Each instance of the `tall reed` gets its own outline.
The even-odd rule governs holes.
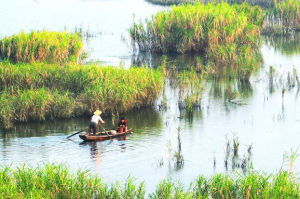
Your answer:
[[[143,183],[136,185],[133,183],[133,179],[128,178],[124,186],[119,184],[114,184],[110,186],[102,182],[102,180],[96,176],[93,176],[86,171],[79,171],[75,174],[71,174],[70,169],[63,165],[47,164],[36,168],[29,167],[25,165],[21,165],[15,169],[5,167],[0,169],[0,197],[3,198],[121,198],[144,198],[145,192]]]
[[[260,34],[261,27],[264,19],[264,13],[260,7],[252,7],[245,3],[241,5],[235,5],[231,6],[227,3],[208,3],[206,5],[199,3],[176,6],[173,6],[171,10],[159,12],[150,19],[139,23],[134,22],[130,30],[130,34],[133,41],[133,45],[141,51],[150,51],[154,53],[176,53],[180,54],[191,53],[197,53],[202,55],[204,62],[214,68],[222,67],[239,69],[240,68],[249,69],[246,71],[242,71],[246,77],[251,69],[257,67],[256,61],[259,56]]]
[[[122,184],[118,183],[109,185],[105,183],[98,177],[86,171],[79,171],[73,175],[65,165],[48,164],[35,168],[21,165],[16,168],[2,166],[0,169],[0,197],[3,198],[113,198],[120,199],[131,198],[135,199],[150,198],[168,199],[177,198],[230,198],[234,199],[243,198],[300,198],[300,186],[299,181],[292,173],[282,170],[274,174],[260,173],[255,171],[251,171],[244,175],[236,173],[230,174],[216,174],[210,177],[199,176],[196,180],[191,183],[190,187],[185,187],[179,182],[175,182],[171,180],[163,180],[157,187],[155,191],[147,196],[144,183],[135,184],[133,179],[129,178]]]
[[[0,66],[0,123],[6,128],[11,127],[14,121],[44,120],[47,118],[65,118],[87,114],[91,114],[96,109],[100,109],[105,113],[125,112],[135,108],[151,105],[160,93],[163,87],[164,78],[163,73],[159,70],[154,70],[146,68],[138,68],[132,67],[129,69],[109,66],[105,67],[94,65],[85,65],[83,66],[74,64],[60,65],[51,65],[42,63],[28,64],[12,64],[8,62],[1,62]]]
[[[26,33],[22,32],[22,33],[10,36],[5,37],[0,40],[0,60],[9,60],[13,62],[32,62],[39,61],[51,63],[63,63],[71,61],[74,62],[78,60],[82,52],[83,43],[79,34],[76,34],[64,32],[50,32],[46,30],[42,31]]]
[[[277,2],[277,0],[275,0],[274,3],[274,7],[269,8],[268,10],[268,14],[266,20],[266,24],[262,33],[276,35],[281,35],[294,34],[295,31],[299,31],[300,29],[300,1],[296,0],[284,0]]]
[[[231,4],[232,4],[236,3],[241,4],[245,2],[253,6],[258,5],[264,8],[268,8],[273,6],[274,4],[275,3],[271,0],[146,0],[154,4],[165,5],[175,5],[189,3],[193,3],[200,2],[204,3],[219,2],[227,2]]]

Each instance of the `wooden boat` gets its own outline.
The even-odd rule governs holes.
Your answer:
[[[118,132],[114,134],[109,131],[102,132],[98,132],[94,135],[90,134],[80,134],[79,136],[82,140],[87,141],[103,141],[108,140],[114,138],[120,137],[128,135],[132,133],[132,129],[128,129],[127,132],[119,133]]]

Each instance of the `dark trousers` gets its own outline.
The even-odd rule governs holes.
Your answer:
[[[95,133],[98,131],[97,124],[94,122],[90,122],[89,127],[89,133],[97,134]]]

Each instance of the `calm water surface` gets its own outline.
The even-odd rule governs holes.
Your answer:
[[[2,132],[0,136],[0,164],[9,165],[17,165],[21,163],[36,165],[45,162],[66,163],[72,170],[83,169],[88,169],[102,177],[108,182],[123,180],[130,175],[141,181],[145,181],[148,191],[152,191],[160,180],[164,178],[172,178],[188,184],[200,174],[209,175],[221,172],[228,172],[224,166],[226,142],[226,136],[229,140],[234,136],[238,136],[240,143],[240,149],[239,154],[241,158],[246,155],[248,146],[252,144],[252,159],[254,169],[271,172],[275,172],[281,167],[283,154],[300,146],[300,109],[299,88],[290,86],[287,73],[292,74],[295,68],[300,76],[300,68],[299,35],[296,35],[295,40],[287,39],[270,41],[267,37],[261,49],[264,62],[260,70],[252,76],[250,82],[233,82],[219,81],[206,83],[202,103],[202,109],[194,113],[192,118],[187,118],[185,114],[178,109],[178,90],[167,82],[165,89],[165,94],[169,107],[162,111],[158,109],[159,100],[155,107],[131,112],[126,115],[130,126],[134,129],[134,133],[125,140],[116,140],[94,143],[84,143],[76,136],[67,141],[66,136],[88,126],[89,118],[83,118],[39,123],[17,124],[15,128],[7,132]],[[34,1],[0,0],[0,37],[25,31],[46,29],[60,31],[65,29],[73,30],[77,27],[96,35],[86,40],[86,48],[90,53],[90,60],[99,60],[107,64],[118,65],[121,61],[126,65],[146,63],[155,66],[160,63],[161,58],[156,56],[145,57],[133,56],[128,44],[128,35],[126,31],[130,26],[134,15],[136,20],[148,17],[160,10],[168,8],[152,5],[141,0],[64,0],[56,1],[40,0]],[[181,166],[176,165],[172,156],[178,147],[177,134],[177,127],[182,128],[181,133],[182,153],[185,163]],[[241,105],[236,105],[225,99],[225,92],[228,87],[244,95]],[[174,63],[189,64],[193,57],[186,58],[174,58]],[[109,129],[115,127],[111,118],[103,117],[107,122],[104,128]],[[273,82],[269,77],[269,66],[275,67]],[[300,159],[295,162],[295,171],[300,173]],[[214,168],[214,159],[216,163]]]

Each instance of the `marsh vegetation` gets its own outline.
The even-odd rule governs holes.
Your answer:
[[[8,60],[15,63],[20,62],[27,63],[34,62],[39,61],[37,62],[58,63],[75,62],[79,61],[79,59],[82,53],[83,43],[79,34],[68,33],[66,32],[32,31],[34,32],[26,33],[22,32],[19,34],[14,35],[5,37],[0,40],[0,60]]]
[[[291,35],[295,34],[295,32],[300,30],[300,2],[297,0],[286,0],[282,1],[274,1],[274,6],[269,8],[268,7],[266,21],[263,31],[264,34],[273,35]]]
[[[18,168],[5,167],[1,167],[0,172],[0,194],[1,198],[25,198],[29,196],[33,198],[127,198],[161,198],[165,199],[170,198],[296,198],[300,197],[300,193],[299,182],[292,170],[281,170],[274,174],[268,174],[252,171],[245,174],[246,175],[236,173],[232,175],[222,174],[217,174],[210,177],[200,176],[192,182],[189,188],[184,187],[178,182],[170,180],[163,180],[157,187],[155,191],[147,196],[144,183],[136,183],[134,179],[128,178],[124,183],[117,183],[110,185],[104,183],[102,179],[93,175],[87,171],[79,171],[75,174],[71,172],[69,168],[63,165],[49,164],[33,168],[22,164]]]
[[[95,65],[78,65],[74,64],[58,65],[45,64],[41,63],[23,64],[12,64],[8,62],[1,62],[0,67],[1,96],[0,115],[2,126],[6,128],[11,127],[13,122],[24,122],[32,120],[41,120],[59,118],[68,118],[92,113],[96,109],[100,109],[105,113],[125,112],[134,108],[151,105],[160,93],[163,86],[164,76],[159,70],[155,70],[144,68],[133,68],[127,69],[115,67],[103,67]]]
[[[248,0],[248,4],[236,0],[241,5],[233,5],[232,1],[202,4],[198,3],[171,8],[151,5],[142,1],[135,1],[141,14],[135,13],[135,22],[130,32],[135,38],[136,55],[131,55],[128,33],[134,8],[124,8],[130,1],[74,1],[72,6],[83,14],[77,19],[78,12],[72,15],[73,8],[67,12],[69,3],[61,0],[62,13],[55,7],[61,20],[38,21],[39,11],[50,17],[47,6],[54,2],[41,1],[30,4],[28,0],[19,10],[33,10],[27,16],[3,14],[0,34],[1,38],[0,69],[0,126],[11,129],[1,130],[0,141],[0,177],[0,197],[17,198],[180,198],[299,198],[299,186],[297,153],[285,156],[286,161],[278,172],[272,173],[280,167],[280,154],[291,147],[298,146],[299,111],[294,107],[299,107],[299,36],[297,32],[297,1],[292,0],[276,2],[263,0]],[[106,129],[114,128],[120,115],[125,115],[134,132],[127,140],[112,140],[102,143],[81,143],[78,137],[71,140],[65,139],[66,135],[85,128],[93,109],[102,109]],[[46,28],[62,31],[70,30],[76,33],[43,31],[31,32],[42,28],[38,25],[32,25],[30,20],[40,22]],[[42,162],[56,162],[71,165],[70,169],[62,165],[53,164],[38,166]],[[86,56],[85,50],[92,52],[91,58],[81,64],[82,59]],[[19,6],[19,1],[5,1],[2,11],[11,3]],[[15,16],[21,18],[22,23],[10,25]],[[231,132],[236,132],[236,136],[223,138]],[[162,10],[145,21],[138,21]],[[87,168],[91,171],[76,171],[80,168]],[[126,178],[129,174],[139,179]],[[24,29],[23,33],[9,36]],[[30,162],[30,167],[21,164]],[[159,158],[159,167],[155,167]],[[260,5],[262,8],[249,5]]]
[[[141,52],[164,53],[176,53],[180,54],[193,53],[200,54],[204,64],[203,69],[208,68],[213,71],[217,70],[224,67],[233,69],[246,78],[250,76],[252,70],[259,66],[259,61],[260,32],[264,17],[262,9],[258,7],[252,7],[247,4],[237,5],[232,6],[227,3],[210,3],[205,5],[200,3],[188,4],[172,8],[171,10],[158,13],[151,18],[139,23],[134,22],[130,30],[130,34],[133,41],[133,45]]]

